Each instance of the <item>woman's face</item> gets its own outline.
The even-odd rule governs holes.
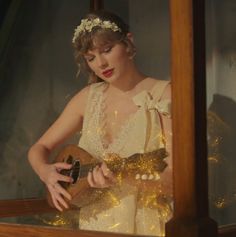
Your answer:
[[[94,48],[93,50],[89,50],[84,56],[87,63],[91,70],[100,78],[107,82],[111,83],[116,82],[121,79],[125,77],[123,76],[128,72],[131,61],[127,48],[123,43],[119,43],[111,44],[113,43],[109,43],[102,46]]]

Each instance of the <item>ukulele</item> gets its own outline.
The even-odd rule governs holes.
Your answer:
[[[150,180],[157,180],[159,176],[159,173],[163,172],[167,165],[164,159],[168,156],[165,148],[161,148],[157,150],[150,152],[142,154],[138,153],[131,156],[127,158],[121,158],[116,154],[112,153],[107,155],[105,159],[101,160],[93,157],[87,152],[81,148],[75,145],[66,145],[62,151],[56,156],[55,162],[65,162],[72,165],[71,169],[64,169],[59,172],[62,174],[71,177],[74,181],[71,183],[59,181],[60,185],[68,191],[71,195],[72,199],[68,201],[66,198],[67,203],[71,206],[81,207],[85,206],[94,201],[94,191],[98,191],[102,189],[94,188],[90,187],[87,181],[88,172],[98,165],[105,161],[109,169],[114,173],[116,177],[119,177],[119,180],[129,176],[135,179]],[[50,194],[48,192],[47,199],[49,204],[54,207]]]

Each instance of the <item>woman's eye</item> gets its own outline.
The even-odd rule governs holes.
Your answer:
[[[105,47],[103,50],[104,53],[107,53],[111,51],[112,50],[112,46],[107,46],[109,47]]]
[[[87,57],[85,58],[87,62],[92,62],[94,59],[94,57]]]

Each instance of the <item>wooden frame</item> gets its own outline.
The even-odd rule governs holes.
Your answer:
[[[209,218],[208,209],[207,166],[206,116],[206,97],[205,84],[206,80],[205,63],[205,41],[204,0],[193,1],[189,0],[177,1],[179,0],[172,0],[170,5],[171,21],[171,42],[172,64],[171,71],[172,77],[173,133],[173,148],[174,190],[174,217],[167,225],[167,237],[175,236],[177,237],[206,236],[217,237],[217,226],[215,222]]]
[[[103,9],[104,5],[103,0],[90,0],[90,10],[96,10]]]
[[[171,67],[172,75],[172,86],[173,92],[172,96],[173,106],[173,135],[174,173],[174,204],[175,210],[173,219],[166,224],[166,231],[167,237],[177,237],[208,236],[215,237],[218,235],[217,230],[217,224],[209,216],[208,210],[207,165],[206,119],[206,115],[205,66],[205,43],[204,0],[170,0],[171,24],[171,41],[172,63]],[[69,234],[69,236],[93,237],[101,235],[106,237],[113,236],[123,236],[114,234],[85,231],[76,231],[54,228],[50,228],[11,224],[0,224],[0,230],[6,237],[18,235],[31,236],[65,236]],[[34,200],[0,201],[0,216],[14,216],[22,214],[29,214],[43,212],[50,207],[45,207],[45,200],[38,200]],[[219,229],[219,236],[230,237],[235,236],[236,229],[233,227]],[[101,1],[91,1],[91,8],[98,9],[103,5]]]

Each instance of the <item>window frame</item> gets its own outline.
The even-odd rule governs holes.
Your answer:
[[[173,167],[174,189],[174,216],[166,225],[166,237],[198,236],[208,234],[207,236],[216,237],[218,232],[219,236],[226,237],[233,237],[236,233],[236,226],[225,227],[217,229],[217,223],[209,217],[208,207],[207,166],[206,114],[206,74],[205,51],[205,23],[204,19],[205,11],[205,0],[200,0],[196,1],[192,0],[169,0],[170,4],[171,26],[171,51],[172,99],[173,135]],[[73,230],[58,228],[4,223],[0,223],[0,231],[7,236],[19,235],[30,236],[65,236],[69,234],[71,237],[75,236],[86,237],[103,236],[107,237],[118,236],[134,236],[128,235],[77,230]],[[27,215],[44,212],[50,209],[45,200],[41,199],[24,199],[20,200],[0,200],[0,217],[12,217],[22,215]],[[103,7],[103,0],[90,0],[90,9],[99,9]]]

